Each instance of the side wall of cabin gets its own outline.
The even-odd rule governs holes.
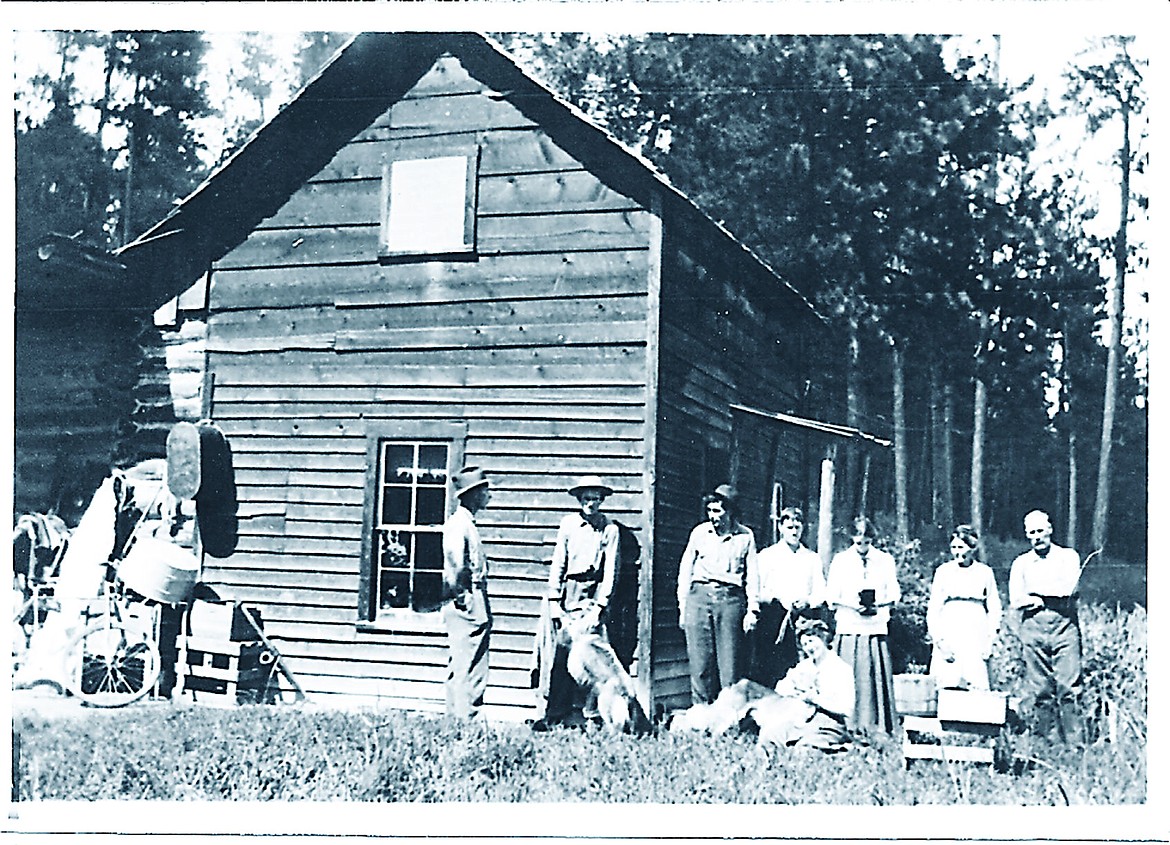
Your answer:
[[[690,706],[690,688],[684,636],[678,626],[677,591],[678,565],[691,529],[705,517],[700,497],[725,481],[737,487],[741,521],[752,529],[761,548],[773,542],[772,507],[807,504],[809,488],[803,435],[751,414],[733,411],[733,404],[784,412],[805,409],[806,343],[819,324],[811,311],[777,281],[746,281],[735,268],[705,259],[713,254],[668,221],[663,250],[656,471],[653,595],[653,681],[656,703],[668,709]]]
[[[350,702],[438,710],[443,706],[447,651],[438,613],[401,613],[385,623],[360,618],[365,522],[374,510],[368,480],[370,440],[380,429],[463,431],[461,462],[484,467],[494,485],[492,502],[478,520],[492,568],[491,600],[495,618],[487,706],[499,716],[523,716],[535,701],[530,672],[536,624],[558,521],[577,505],[566,492],[575,474],[598,473],[616,488],[606,511],[644,538],[648,533],[644,470],[647,448],[647,318],[652,234],[659,230],[650,212],[583,167],[502,95],[484,88],[450,57],[440,60],[406,97],[351,142],[211,271],[207,339],[209,383],[205,409],[227,434],[233,447],[241,515],[238,551],[224,560],[209,558],[202,578],[224,596],[260,605],[265,626],[310,697],[347,696]],[[378,259],[383,166],[393,155],[436,156],[470,138],[479,146],[475,260],[423,260],[381,264]]]

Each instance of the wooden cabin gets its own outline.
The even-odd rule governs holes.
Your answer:
[[[821,445],[851,432],[812,425],[817,379],[808,362],[812,346],[827,343],[828,327],[801,295],[638,157],[530,76],[488,39],[472,33],[368,33],[355,37],[299,95],[167,217],[118,256],[161,304],[198,281],[206,290],[206,378],[202,408],[229,436],[237,471],[241,537],[232,557],[206,560],[203,579],[222,595],[258,604],[268,631],[311,698],[440,711],[448,655],[436,605],[441,564],[438,526],[454,505],[447,479],[465,463],[484,467],[494,483],[493,500],[478,520],[491,563],[492,635],[488,713],[517,719],[532,714],[532,645],[557,524],[577,504],[566,492],[576,474],[598,473],[616,489],[605,510],[629,529],[622,606],[615,610],[632,639],[631,669],[649,711],[688,705],[689,681],[675,598],[678,561],[690,529],[701,519],[700,494],[729,479],[740,488],[745,519],[768,544],[781,505],[816,505]]]
[[[162,454],[167,429],[174,419],[160,337],[149,324],[148,293],[112,254],[51,232],[16,249],[16,275],[14,359],[14,513],[57,511],[72,524],[113,465]]]

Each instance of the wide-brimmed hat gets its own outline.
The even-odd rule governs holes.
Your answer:
[[[464,468],[454,476],[452,482],[455,495],[460,496],[477,487],[491,485],[481,468],[474,466],[469,466]]]
[[[586,475],[578,478],[572,487],[569,488],[568,493],[573,496],[577,497],[586,490],[598,490],[602,495],[607,497],[613,494],[613,489],[604,483],[600,477],[595,475]]]

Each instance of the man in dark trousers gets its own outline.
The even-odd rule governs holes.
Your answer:
[[[449,599],[442,608],[442,619],[448,635],[449,669],[446,685],[447,713],[463,720],[476,716],[483,704],[488,679],[489,649],[492,620],[487,591],[488,566],[474,517],[490,501],[490,484],[480,467],[466,467],[453,478],[453,488],[460,504],[443,525],[444,579],[445,592]]]
[[[1053,526],[1047,513],[1036,510],[1025,515],[1024,527],[1031,549],[1013,560],[1009,578],[1009,604],[1017,613],[1017,629],[1024,648],[1024,695],[1021,707],[1033,730],[1040,735],[1060,739],[1077,746],[1084,745],[1084,726],[1077,700],[1081,679],[1081,640],[1075,597],[1080,575],[1080,559],[1075,551],[1052,543]]]
[[[724,483],[702,499],[707,518],[692,530],[680,563],[677,587],[680,625],[685,635],[691,682],[692,704],[712,703],[722,689],[729,687],[743,676],[742,646],[745,633],[754,628],[759,616],[759,573],[754,533],[735,518],[735,490]]]

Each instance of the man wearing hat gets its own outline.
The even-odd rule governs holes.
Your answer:
[[[680,626],[685,631],[693,704],[711,703],[721,690],[734,684],[742,675],[743,635],[754,628],[759,615],[759,576],[754,533],[735,518],[735,490],[724,483],[702,499],[708,519],[693,529],[680,562],[677,590]]]
[[[480,467],[466,467],[453,478],[453,488],[460,504],[443,525],[444,589],[448,600],[442,608],[442,618],[448,635],[449,669],[446,685],[447,714],[463,719],[475,717],[483,703],[487,684],[489,644],[492,622],[487,591],[488,566],[474,517],[490,501],[490,484]]]
[[[549,611],[555,645],[551,667],[543,693],[547,701],[544,717],[533,723],[534,730],[542,730],[567,719],[581,702],[578,687],[568,673],[567,660],[572,643],[565,617],[572,617],[574,630],[604,635],[601,619],[613,592],[616,575],[619,535],[618,527],[601,510],[602,502],[614,492],[596,474],[580,477],[568,491],[579,502],[579,511],[564,517],[559,525],[550,568],[548,591]]]
[[[1081,642],[1076,598],[1081,570],[1080,558],[1075,550],[1052,543],[1053,527],[1048,513],[1036,509],[1024,517],[1024,529],[1031,548],[1012,562],[1009,578],[1009,601],[1017,616],[1017,630],[1024,647],[1024,693],[1022,707],[1037,733],[1056,737],[1077,746],[1084,745],[1084,727],[1077,700],[1081,681]]]

